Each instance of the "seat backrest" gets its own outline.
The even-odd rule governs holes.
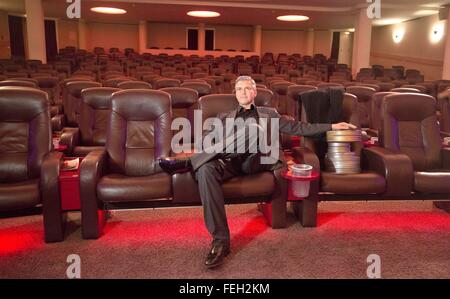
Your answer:
[[[152,89],[152,87],[150,83],[143,81],[124,81],[126,82],[122,82],[117,85],[117,88],[124,89]]]
[[[290,111],[294,110],[294,115],[293,115],[296,120],[300,120],[300,118],[302,106],[298,104],[298,98],[301,93],[310,91],[315,90],[317,90],[317,87],[309,85],[299,85],[293,84],[295,85],[290,85],[288,88],[288,96],[290,100]]]
[[[55,104],[59,101],[60,91],[59,81],[57,77],[52,77],[48,76],[46,77],[36,77],[35,79],[37,80],[39,88],[47,93],[51,105]]]
[[[187,75],[185,75],[179,74],[171,77],[174,79],[176,79],[180,81],[181,83],[188,79],[192,78],[191,77]]]
[[[393,92],[378,92],[372,95],[372,102],[371,119],[370,128],[380,131],[382,126],[382,102],[385,96],[393,94],[396,94]]]
[[[81,91],[86,88],[93,87],[101,87],[101,84],[97,82],[87,81],[75,81],[66,83],[66,93],[62,93],[65,94],[65,98],[63,98],[64,113],[65,113],[69,125],[78,125],[82,99],[81,98]]]
[[[348,93],[344,93],[343,95],[342,112],[343,121],[350,123],[358,127],[361,127],[361,125],[357,107],[358,103],[357,97],[355,95]]]
[[[266,78],[264,74],[251,74],[252,79],[257,83],[265,84],[265,82]]]
[[[404,84],[406,85],[402,85],[401,88],[410,88],[419,90],[422,93],[426,93],[427,89],[426,87],[421,85],[415,84]]]
[[[270,89],[274,92],[275,98],[274,105],[280,114],[294,116],[296,111],[292,111],[290,105],[289,99],[287,95],[288,93],[288,87],[296,84],[293,83],[288,81],[278,81],[273,83],[272,82]]]
[[[215,94],[213,95],[207,95],[200,97],[198,102],[196,108],[197,109],[201,110],[202,120],[202,129],[204,123],[208,118],[217,117],[221,113],[229,112],[237,108],[238,102],[234,94]],[[196,133],[194,126],[192,128],[193,138],[195,138],[194,134]],[[191,123],[195,123],[193,118],[189,120]]]
[[[377,92],[381,91],[380,90],[380,86],[377,84],[370,83],[366,83],[362,82],[364,83],[359,83],[358,86],[368,87],[372,88]]]
[[[345,88],[344,85],[337,83],[331,83],[323,82],[325,83],[321,83],[317,85],[317,88],[320,89],[324,89],[332,87],[335,88],[340,88],[344,89]]]
[[[378,85],[380,89],[379,92],[386,92],[391,90],[396,87],[395,86],[395,85],[391,83],[387,82],[384,82],[377,84]]]
[[[440,100],[440,106],[441,104],[440,110],[441,114],[440,121],[440,125],[441,131],[448,133],[450,133],[450,96],[445,99]]]
[[[180,87],[189,88],[196,90],[198,92],[199,96],[200,97],[211,94],[212,89],[210,84],[206,83],[198,82],[194,82],[190,81],[192,82],[185,82],[180,85]]]
[[[256,106],[273,107],[274,107],[273,99],[274,95],[272,91],[268,89],[261,88],[257,88],[257,94],[254,101]]]
[[[170,95],[165,92],[153,90],[144,90],[123,90],[114,93],[111,101],[112,109],[111,116],[108,128],[106,148],[109,156],[109,171],[113,173],[118,173],[130,176],[145,176],[154,174],[161,171],[158,165],[157,160],[162,157],[166,157],[170,155],[172,134],[171,129],[171,118]]]
[[[18,80],[5,80],[0,82],[0,86],[13,86],[24,87],[37,88],[37,85],[32,82],[28,81]]]
[[[360,122],[362,127],[366,128],[370,126],[371,108],[372,108],[371,104],[372,96],[376,91],[375,89],[370,87],[364,86],[350,86],[346,88],[347,93],[350,93],[354,95],[358,98],[358,112],[360,116]]]
[[[397,87],[399,88],[395,88],[391,89],[392,92],[401,93],[421,93],[419,89],[413,88],[401,87]]]
[[[82,101],[81,105],[79,122],[81,145],[90,146],[104,146],[106,142],[106,132],[107,126],[111,112],[111,98],[113,93],[120,90],[119,88],[103,87],[92,87],[90,88],[86,88],[81,91],[81,95]]]
[[[154,85],[155,89],[159,89],[169,87],[179,87],[180,85],[180,80],[168,78],[161,78],[156,81]]]
[[[116,78],[111,78],[104,81],[104,86],[107,87],[112,87],[116,88],[120,83],[130,81],[134,81],[130,78],[124,77],[114,77]]]
[[[40,171],[42,162],[44,157],[51,149],[51,131],[49,107],[46,93],[37,89],[25,87],[0,87],[0,182],[17,182],[40,177]]]
[[[171,97],[171,105],[172,109],[173,119],[180,117],[188,118],[189,120],[190,113],[194,113],[190,110],[194,109],[199,98],[198,93],[196,90],[190,88],[180,87],[170,87],[166,88],[163,88],[159,90],[169,93]]]
[[[432,96],[422,94],[406,93],[401,94],[393,94],[385,97],[382,104],[383,122],[383,146],[391,151],[405,153],[411,160],[415,171],[429,170],[441,167],[441,153],[440,130],[437,122],[436,109],[437,106],[436,101]]]

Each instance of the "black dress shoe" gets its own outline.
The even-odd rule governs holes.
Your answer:
[[[162,169],[167,173],[171,175],[177,173],[182,173],[187,172],[192,170],[192,166],[189,159],[183,159],[167,158],[163,158],[159,160],[159,164]]]
[[[224,244],[219,244],[217,245],[213,245],[205,260],[205,266],[208,268],[213,268],[223,264],[224,259],[230,252],[229,246],[223,245]]]

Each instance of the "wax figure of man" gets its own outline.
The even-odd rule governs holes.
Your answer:
[[[159,161],[161,168],[170,174],[192,171],[197,181],[204,211],[204,218],[206,226],[213,239],[211,248],[205,260],[205,265],[210,269],[223,263],[223,259],[230,252],[230,235],[226,216],[223,193],[221,187],[221,183],[235,176],[256,173],[262,171],[273,170],[285,166],[282,154],[278,154],[276,159],[269,163],[260,163],[262,156],[260,152],[249,153],[252,143],[258,142],[259,137],[255,138],[246,138],[245,153],[229,153],[228,148],[224,148],[224,153],[210,153],[204,152],[196,153],[188,159],[182,159],[164,158]],[[225,126],[225,119],[230,118],[236,119],[241,118],[245,121],[254,118],[256,123],[263,118],[272,119],[277,119],[279,124],[279,132],[299,136],[309,136],[319,134],[331,130],[337,130],[356,129],[354,125],[343,122],[334,124],[309,124],[282,117],[275,108],[267,107],[256,107],[254,103],[257,92],[255,81],[250,76],[241,76],[236,79],[235,90],[236,97],[239,104],[236,109],[218,116]],[[223,138],[236,138],[234,134]]]

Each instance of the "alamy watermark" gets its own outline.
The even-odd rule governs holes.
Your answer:
[[[367,0],[368,3],[372,3],[368,6],[367,11],[367,17],[370,19],[380,19],[381,17],[381,0]]]
[[[66,14],[69,19],[78,18],[78,19],[81,18],[81,0],[66,0],[67,3],[72,3],[67,7],[66,12]]]
[[[172,138],[171,143],[172,152],[176,154],[183,153],[198,152],[213,153],[239,154],[248,153],[261,153],[261,164],[272,164],[279,160],[279,152],[280,148],[279,139],[279,118],[259,118],[258,122],[253,118],[249,118],[245,121],[239,117],[235,119],[231,117],[223,119],[216,117],[208,118],[203,123],[201,110],[194,110],[194,119],[193,124],[186,118],[181,117],[173,120],[171,125],[171,129],[177,131]],[[192,149],[192,140],[194,146]]]
[[[375,278],[381,278],[381,259],[379,255],[375,254],[370,254],[367,258],[367,262],[369,265],[366,272],[368,278],[374,279]]]
[[[69,256],[68,254],[66,261],[69,265],[66,270],[66,277],[70,279],[81,278],[81,259],[79,255],[75,254],[70,254]]]

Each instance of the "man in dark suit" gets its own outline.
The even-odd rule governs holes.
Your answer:
[[[222,151],[211,152],[205,151],[195,154],[188,159],[183,160],[169,158],[161,159],[159,163],[162,169],[170,174],[193,171],[199,187],[199,191],[204,209],[204,215],[206,227],[213,238],[211,249],[205,261],[207,267],[212,268],[222,264],[224,258],[230,251],[230,238],[225,209],[223,193],[221,187],[221,183],[235,176],[255,173],[268,170],[273,170],[284,166],[283,154],[278,146],[276,155],[264,153],[260,151],[254,152],[250,150],[256,144],[261,145],[263,135],[253,136],[244,135],[245,141],[245,151],[230,151],[230,145],[236,149],[234,143],[230,144],[224,140],[232,138],[238,145],[236,133],[231,133],[227,136],[219,137],[215,142]],[[225,125],[227,118],[236,120],[240,118],[245,121],[246,125],[254,123],[258,124],[263,119],[267,121],[270,130],[273,120],[277,120],[278,130],[275,135],[276,138],[280,132],[292,135],[307,136],[319,134],[331,130],[355,129],[356,127],[348,123],[326,124],[311,124],[299,122],[281,116],[274,107],[256,107],[254,103],[257,91],[255,82],[250,76],[241,76],[236,79],[235,89],[236,97],[239,104],[238,109],[217,115],[221,122]],[[273,139],[273,134],[268,134],[268,139]],[[244,127],[245,133],[250,131],[248,127]],[[266,158],[262,164],[262,158]],[[263,128],[258,126],[259,131]],[[266,143],[271,144],[271,140]]]

